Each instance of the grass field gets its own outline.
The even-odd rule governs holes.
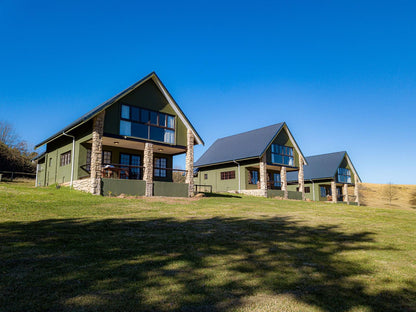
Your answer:
[[[0,182],[0,311],[355,311],[416,311],[416,209],[362,207],[247,197],[210,197],[199,199],[127,199],[98,197],[67,189],[42,188],[36,189],[26,184]]]
[[[369,206],[382,207],[398,208],[405,209],[415,209],[416,213],[416,185],[381,184],[363,183],[360,186],[360,195],[362,203]]]

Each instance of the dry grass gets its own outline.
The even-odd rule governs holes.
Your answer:
[[[360,186],[360,195],[362,204],[367,206],[380,207],[385,207],[407,209],[416,209],[416,185],[381,184],[363,183]]]

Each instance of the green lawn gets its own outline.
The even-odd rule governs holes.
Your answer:
[[[24,184],[0,183],[0,311],[287,311],[416,311],[416,210],[361,207],[246,197],[209,197],[198,200],[176,199],[126,199],[98,197],[63,188],[34,188]]]

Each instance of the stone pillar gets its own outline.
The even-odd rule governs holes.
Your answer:
[[[344,184],[343,187],[343,196],[344,194],[343,198],[344,196],[343,200],[349,204],[348,186],[348,184]]]
[[[91,162],[90,169],[91,167],[90,176],[90,193],[97,195],[101,195],[101,187],[102,165],[102,141],[105,112],[105,111],[100,112],[93,120],[92,142],[91,155]]]
[[[193,197],[194,195],[194,165],[193,167],[194,159],[194,136],[191,130],[189,128],[187,131],[187,142],[186,163],[186,182],[188,185],[188,197]]]
[[[287,174],[286,167],[281,167],[280,175],[281,177],[281,190],[284,191],[284,199],[288,199],[287,181]]]
[[[331,187],[332,199],[332,203],[337,203],[337,191],[335,181],[331,181]]]
[[[143,162],[144,166],[144,169],[143,180],[146,181],[145,196],[149,197],[153,196],[153,144],[151,143],[145,143],[144,158]]]
[[[300,154],[299,156],[299,165],[298,180],[299,192],[303,193],[302,194],[302,200],[305,200],[304,180],[304,160],[302,156]]]
[[[355,173],[354,177],[355,175],[355,184],[354,189],[355,201],[359,207],[360,204],[359,197],[359,183],[357,175]]]
[[[263,196],[267,197],[267,170],[266,153],[261,157],[259,165],[260,184],[260,189],[262,190]]]

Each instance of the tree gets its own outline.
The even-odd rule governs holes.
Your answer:
[[[392,201],[397,199],[397,191],[394,187],[392,182],[390,182],[385,186],[384,193],[385,198],[389,203],[390,208],[392,205]]]
[[[0,141],[4,143],[7,146],[11,148],[15,147],[20,143],[18,135],[15,132],[13,128],[9,123],[4,121],[0,121]]]

